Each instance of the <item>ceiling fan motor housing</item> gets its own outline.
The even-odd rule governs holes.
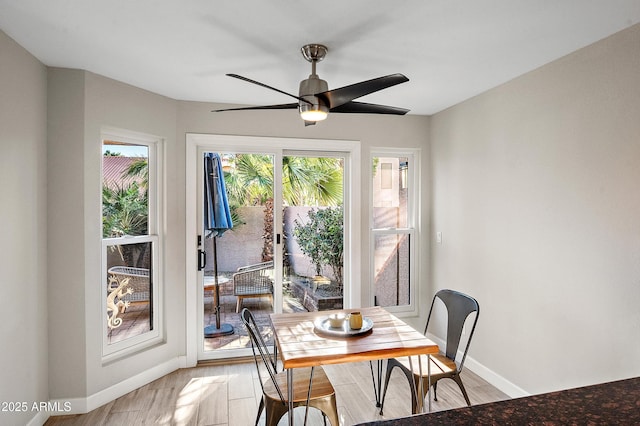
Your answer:
[[[322,111],[328,114],[329,108],[321,99],[314,95],[328,91],[328,85],[326,81],[321,79],[316,75],[312,75],[307,79],[301,81],[299,87],[299,96],[311,103],[299,101],[299,107],[300,113],[311,111]]]

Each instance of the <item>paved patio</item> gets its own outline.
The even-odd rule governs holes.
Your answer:
[[[233,294],[231,281],[221,285],[220,308],[220,324],[229,324],[233,327],[234,333],[230,335],[204,339],[205,351],[220,349],[234,349],[250,347],[250,343],[239,313],[235,312],[237,299]],[[123,319],[122,325],[109,331],[109,342],[114,343],[140,334],[150,330],[149,313],[149,303],[134,303],[123,313],[118,316]],[[264,331],[263,335],[268,344],[272,344],[273,338],[269,314],[273,312],[271,303],[268,298],[245,298],[242,307],[250,308],[258,324]],[[204,291],[204,326],[216,325],[213,291]],[[298,301],[285,295],[283,308],[283,312],[297,312],[306,310]],[[205,277],[206,283],[212,281],[213,277]]]
[[[149,319],[150,315],[149,304],[148,302],[139,302],[133,303],[126,309],[126,312],[118,315],[123,321],[119,327],[109,330],[107,338],[109,343],[115,343],[140,334],[150,331],[150,323]]]
[[[235,312],[237,299],[232,293],[231,283],[221,286],[220,309],[220,324],[230,324],[233,328],[235,333],[225,336],[210,338],[205,338],[205,351],[220,349],[233,349],[250,347],[249,339],[239,314]],[[273,312],[270,300],[266,298],[244,298],[241,309],[245,307],[251,310],[259,327],[264,330],[263,336],[269,345],[273,342],[269,314]],[[205,291],[204,298],[204,326],[216,324],[214,305],[213,291],[209,292]],[[307,310],[294,299],[284,296],[283,312],[297,312]]]

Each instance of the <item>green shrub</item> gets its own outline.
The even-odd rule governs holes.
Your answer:
[[[315,267],[317,275],[320,275],[321,269],[324,264],[330,266],[338,285],[342,287],[343,265],[343,235],[344,231],[343,218],[343,206],[311,209],[307,214],[309,219],[306,223],[294,219],[294,236],[303,253],[310,258]]]

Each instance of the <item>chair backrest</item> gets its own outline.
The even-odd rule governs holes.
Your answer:
[[[238,268],[237,272],[233,274],[234,292],[235,295],[244,294],[273,294],[273,281],[267,274],[268,270],[273,269],[273,261],[270,261]]]
[[[238,267],[236,272],[259,271],[265,271],[269,269],[273,269],[274,267],[274,261],[266,261],[268,262],[264,262]]]
[[[277,354],[275,348],[273,354],[269,352],[267,345],[262,335],[253,315],[249,309],[243,308],[241,312],[241,317],[248,334],[251,341],[254,359],[262,387],[264,393],[264,382],[261,376],[261,369],[260,364],[264,365],[265,368],[282,401],[286,400],[276,380],[277,368]]]
[[[458,370],[462,369],[467,353],[477,322],[479,315],[479,304],[473,297],[457,291],[448,289],[444,289],[437,292],[433,299],[429,313],[427,323],[425,330],[426,335],[436,299],[440,299],[446,307],[448,317],[447,324],[447,330],[445,354],[448,358],[455,361],[462,335],[463,328],[467,319],[472,313],[476,313],[463,354]]]

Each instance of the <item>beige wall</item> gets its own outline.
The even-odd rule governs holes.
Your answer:
[[[640,173],[640,25],[629,29],[532,72],[432,117],[432,140],[433,232],[443,232],[443,244],[432,244],[433,288],[454,287],[476,296],[482,306],[479,327],[470,353],[477,361],[528,392],[539,392],[640,375]]]
[[[47,76],[45,67],[0,30],[0,151],[0,272],[0,336],[2,343],[0,354],[0,402],[28,402],[28,412],[0,412],[0,425],[25,424],[38,413],[31,411],[33,401],[48,401],[47,312],[47,227],[46,100]]]
[[[49,336],[49,387],[51,398],[68,398],[86,393],[86,378],[84,374],[86,359],[86,351],[76,349],[85,347],[85,307],[84,251],[83,154],[84,135],[83,131],[84,113],[84,71],[52,69],[48,71],[48,141],[47,172],[48,184],[47,192],[48,202],[48,244],[49,266],[47,280],[48,284]]]

